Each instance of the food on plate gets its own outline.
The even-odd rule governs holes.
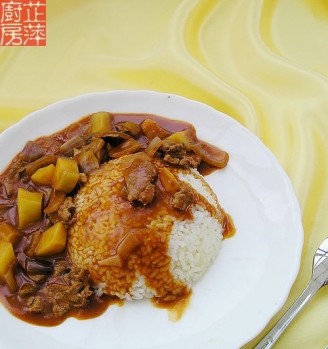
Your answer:
[[[227,165],[229,157],[225,151],[199,140],[193,125],[152,115],[113,114],[106,111],[91,114],[53,134],[28,142],[0,176],[0,300],[14,314],[24,320],[41,325],[56,325],[69,316],[84,318],[93,317],[102,312],[114,300],[151,298],[154,303],[168,308],[189,297],[193,283],[203,275],[217,255],[223,238],[234,234],[233,221],[220,205],[216,196],[201,174]]]

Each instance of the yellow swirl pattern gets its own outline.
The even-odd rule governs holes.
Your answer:
[[[290,176],[302,209],[305,238],[301,270],[286,304],[267,328],[290,306],[309,279],[313,252],[327,234],[328,219],[328,0],[138,0],[113,0],[75,1],[55,0],[47,3],[47,47],[0,47],[0,132],[27,114],[60,99],[88,92],[121,89],[147,89],[175,93],[204,102],[230,115],[251,130],[270,148]],[[328,345],[327,327],[328,317],[327,305],[328,289],[323,288],[278,342],[276,348],[321,349]],[[256,339],[244,347],[251,348]]]

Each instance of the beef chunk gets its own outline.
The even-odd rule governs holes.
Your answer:
[[[48,217],[50,221],[53,225],[59,222],[60,222],[60,220],[58,216],[58,211],[54,211],[56,212],[52,212],[48,214]]]
[[[29,243],[26,250],[24,251],[27,256],[31,256],[30,257],[35,255],[35,250],[39,242],[41,235],[41,231],[38,230],[30,234],[28,239],[29,241]]]
[[[58,216],[59,220],[65,223],[71,224],[73,219],[74,219],[75,207],[75,205],[72,197],[66,197],[64,201],[61,205],[58,210]]]
[[[21,264],[24,270],[26,276],[36,284],[40,284],[44,283],[52,272],[52,263],[49,262],[45,260],[34,260],[29,258],[25,258],[25,261]]]
[[[62,204],[60,206],[57,211],[49,213],[48,216],[50,220],[53,224],[60,222],[60,221],[64,223],[67,228],[75,221],[75,206],[74,201],[72,197],[66,197]]]
[[[79,182],[83,184],[87,183],[88,177],[85,173],[80,173],[79,176]]]
[[[171,165],[184,167],[185,169],[190,167],[195,168],[199,166],[201,159],[198,155],[192,152],[188,152],[185,148],[184,144],[180,143],[174,141],[164,140],[162,145],[160,149],[164,155],[164,160]]]
[[[30,296],[27,300],[26,305],[28,309],[31,313],[42,313],[45,309],[45,304],[44,300],[39,296],[37,295],[35,296]]]
[[[201,161],[200,157],[198,155],[194,154],[186,154],[180,157],[176,156],[172,156],[171,154],[165,154],[164,159],[167,163],[171,165],[180,166],[184,168],[190,168],[188,167],[196,168],[198,167]]]
[[[190,205],[194,202],[194,195],[193,191],[188,185],[184,184],[182,184],[180,190],[173,195],[171,201],[172,205],[176,210],[184,212],[188,207]]]
[[[60,260],[56,262],[54,266],[54,276],[57,277],[66,273],[69,273],[70,269],[70,268],[65,260]]]
[[[154,183],[157,177],[157,169],[151,161],[139,159],[135,159],[132,163],[126,170],[124,174],[126,184],[127,192],[127,197],[130,202],[137,201],[145,205],[151,203],[154,197],[155,193],[155,187]]]
[[[185,152],[185,148],[183,144],[173,141],[168,140],[164,140],[162,143],[161,150],[165,153],[180,153]]]
[[[13,206],[14,206],[14,202],[8,198],[14,194],[15,194],[15,183],[13,179],[5,176],[3,176],[2,178],[1,176],[0,191],[0,196],[2,204],[2,205]]]
[[[74,266],[70,266],[65,260],[60,261],[56,261],[53,274],[49,277],[48,282],[43,285],[39,290],[35,289],[35,293],[29,297],[26,302],[26,306],[29,311],[33,313],[44,313],[53,318],[61,317],[71,309],[76,308],[85,307],[92,292],[90,289],[89,277],[87,272]],[[30,290],[32,294],[34,290]]]
[[[54,317],[61,317],[71,309],[74,308],[86,307],[88,298],[92,293],[89,288],[88,276],[85,271],[77,268],[72,268],[69,272],[63,275],[65,283],[61,284],[57,283],[49,283],[43,291],[46,296],[47,300],[51,302],[52,310]]]
[[[28,275],[31,280],[32,280],[37,284],[41,284],[45,282],[48,278],[48,275],[44,274],[30,274]]]
[[[38,287],[37,285],[29,283],[24,283],[20,288],[18,292],[19,296],[21,297],[25,297],[29,296],[33,294],[37,291]]]

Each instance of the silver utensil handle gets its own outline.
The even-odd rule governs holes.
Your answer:
[[[275,343],[287,327],[303,307],[322,286],[322,284],[315,281],[316,280],[311,280],[307,286],[299,297],[295,302],[287,311],[276,324],[268,333],[253,349],[268,349],[272,348]]]

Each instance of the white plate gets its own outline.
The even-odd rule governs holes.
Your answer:
[[[95,349],[109,348],[114,349],[179,349],[183,347],[191,349],[227,349],[238,348],[258,334],[284,303],[297,274],[299,267],[303,238],[300,210],[289,179],[269,150],[250,132],[231,118],[203,104],[174,95],[145,91],[116,91],[104,93],[90,94],[59,102],[33,113],[0,135],[0,146],[1,152],[0,169],[4,168],[27,141],[56,131],[92,112],[101,111],[150,113],[191,122],[196,128],[198,137],[223,148],[230,153],[230,162],[224,170],[215,172],[206,178],[217,194],[223,206],[233,217],[237,230],[235,237],[224,241],[220,254],[205,276],[194,287],[190,304],[181,320],[177,322],[169,322],[166,311],[154,307],[147,301],[126,303],[123,307],[112,306],[101,317],[83,321],[70,318],[59,326],[47,328],[28,324],[11,316],[4,307],[0,306],[0,321],[1,325],[0,348],[14,349],[26,346],[36,349],[80,348]]]

